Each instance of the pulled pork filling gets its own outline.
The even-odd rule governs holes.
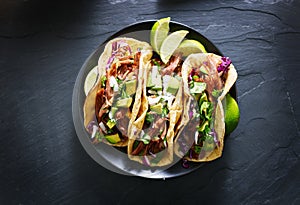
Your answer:
[[[157,116],[152,126],[147,129],[147,132],[142,132],[141,135],[142,135],[140,139],[137,139],[133,145],[133,150],[132,155],[137,155],[141,156],[148,155],[154,156],[153,155],[158,153],[165,149],[168,146],[166,140],[166,136],[168,127],[167,122],[167,118],[162,118],[159,116]]]
[[[184,153],[187,156],[192,159],[199,159],[203,158],[212,152],[219,143],[216,132],[213,128],[215,114],[214,110],[216,110],[217,100],[224,86],[228,68],[231,62],[228,58],[222,58],[222,61],[220,65],[216,67],[214,60],[210,59],[202,64],[199,68],[193,68],[189,74],[189,79],[188,79],[190,91],[195,101],[194,100],[189,109],[190,121],[186,129],[189,129],[181,134],[183,135],[179,140],[179,151]],[[186,145],[190,143],[189,139],[190,133],[195,133],[194,137],[194,141],[188,151]],[[196,127],[192,125],[194,120],[197,120]],[[194,87],[198,85],[198,90]]]
[[[152,59],[152,68],[153,66],[152,74],[157,73],[156,77],[160,79],[159,81],[163,84],[161,90],[156,87],[156,89],[150,86],[147,86],[146,93],[147,91],[147,96],[150,107],[147,112],[145,121],[143,126],[143,130],[140,135],[133,144],[132,155],[143,156],[151,156],[156,158],[158,153],[159,153],[166,149],[168,145],[166,136],[169,125],[169,112],[168,107],[170,107],[173,102],[175,98],[175,93],[167,93],[165,86],[168,83],[164,83],[165,77],[171,78],[173,75],[181,77],[181,69],[183,61],[180,55],[176,56],[172,56],[168,63],[169,64],[163,64],[160,60],[156,58]],[[161,110],[155,111],[151,110],[151,106],[156,106],[161,104]],[[158,84],[153,84],[154,87]],[[154,71],[154,66],[155,68],[156,71]]]
[[[106,70],[106,75],[101,78],[102,87],[98,90],[96,95],[95,102],[95,110],[96,116],[99,126],[99,130],[100,136],[104,136],[118,134],[118,140],[110,141],[112,143],[116,143],[128,140],[128,135],[127,131],[129,123],[129,118],[132,107],[134,103],[134,97],[135,93],[131,94],[131,96],[127,95],[125,88],[125,83],[129,80],[138,80],[139,60],[141,56],[141,52],[139,51],[132,55],[129,45],[123,42],[115,42],[112,46],[112,57],[108,60]],[[118,101],[121,101],[125,98],[130,100],[123,105],[118,105]],[[96,137],[93,141],[93,143],[98,143],[102,140]],[[112,111],[112,107],[117,110]],[[136,89],[136,83],[134,89]]]

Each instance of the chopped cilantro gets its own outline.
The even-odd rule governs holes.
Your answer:
[[[201,152],[201,148],[200,145],[195,145],[194,148],[194,152],[198,154]]]
[[[121,80],[117,77],[116,80],[119,85],[122,84],[123,81]]]
[[[137,139],[135,142],[134,140],[133,149],[134,151],[137,147],[139,143],[139,141]]]
[[[162,117],[166,117],[168,115],[169,111],[166,105],[164,107],[163,105],[162,112]]]
[[[154,115],[153,114],[149,114],[147,111],[145,120],[150,123],[152,123],[154,120]]]
[[[105,75],[101,77],[101,86],[104,87],[105,87],[106,82],[107,78]]]
[[[212,95],[216,98],[217,98],[221,95],[222,91],[223,90],[218,90],[214,89],[212,92]]]

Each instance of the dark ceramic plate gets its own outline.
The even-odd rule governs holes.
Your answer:
[[[97,65],[98,59],[104,49],[106,43],[110,40],[117,37],[130,37],[139,40],[149,42],[150,36],[149,36],[151,28],[156,21],[144,21],[126,27],[116,33],[110,37],[97,48],[88,58],[83,65],[76,80],[73,92],[72,107],[73,119],[77,135],[84,148],[91,157],[102,166],[110,170],[120,174],[150,178],[162,179],[180,176],[187,174],[197,169],[206,163],[195,163],[189,162],[189,168],[183,168],[181,159],[175,159],[173,164],[167,167],[150,168],[132,161],[128,159],[127,154],[120,150],[102,143],[101,143],[96,146],[92,144],[89,138],[89,135],[86,131],[83,124],[84,119],[83,116],[83,106],[85,98],[84,87],[84,82],[88,73],[93,67]],[[182,29],[190,31],[186,38],[200,41],[205,47],[208,52],[222,55],[215,45],[197,31],[185,25],[175,22],[170,22],[170,30],[171,32]],[[233,97],[236,98],[236,90],[234,85],[230,92]]]

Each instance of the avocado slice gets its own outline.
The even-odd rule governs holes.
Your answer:
[[[152,76],[150,72],[149,75],[147,79],[147,83],[146,87],[150,88],[154,86],[154,84],[152,82]]]
[[[109,120],[106,124],[111,130],[116,124],[117,123],[113,120]]]
[[[125,82],[126,94],[130,96],[134,94],[135,92],[136,94],[136,90],[137,82],[136,80],[132,80]]]
[[[205,151],[211,151],[215,149],[215,144],[214,143],[210,143],[204,142],[203,149]]]
[[[132,98],[123,98],[125,99],[121,99],[116,102],[116,106],[118,107],[129,108],[132,102]]]
[[[202,93],[206,88],[206,83],[202,82],[194,82],[193,84],[195,85],[190,89],[190,93]]]
[[[150,110],[155,112],[159,114],[162,114],[162,110],[163,106],[162,103],[158,103],[158,104],[150,106]]]
[[[176,94],[179,88],[180,84],[179,80],[174,77],[171,77],[168,83],[166,91],[169,93],[173,94],[174,95]]]
[[[161,81],[162,76],[160,75],[158,71],[158,67],[157,66],[153,66],[151,72],[149,72],[149,75],[147,81],[147,87],[151,87],[151,89],[156,90],[162,90],[162,79]]]
[[[105,137],[107,141],[113,144],[120,142],[121,140],[118,133],[111,135],[106,135]]]

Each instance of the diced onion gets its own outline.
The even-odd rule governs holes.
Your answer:
[[[153,66],[152,68],[151,75],[152,79],[156,78],[158,74],[158,66]]]
[[[168,107],[171,107],[172,105],[172,103],[175,98],[175,96],[171,95],[172,96],[168,95],[166,95],[162,97],[166,100],[164,101],[167,101]]]
[[[99,125],[102,131],[106,133],[107,133],[107,130],[104,124],[102,123],[104,122],[100,122]]]
[[[110,119],[114,119],[113,118],[112,110],[111,110],[108,115]]]
[[[158,103],[160,101],[161,97],[160,96],[158,97],[153,97],[155,98],[151,97],[148,97],[149,106],[150,105],[154,105]]]
[[[171,78],[171,76],[170,75],[167,75],[163,76],[163,86],[164,90],[163,88],[163,93],[166,95],[167,94],[166,89],[167,91],[168,84]]]
[[[198,139],[199,133],[200,132],[196,131],[194,136],[195,142],[195,144],[198,144]]]
[[[93,128],[91,138],[92,140],[94,138],[98,130],[98,126],[94,125],[93,124]]]
[[[163,142],[165,147],[167,147],[167,141],[165,139]]]
[[[111,76],[110,79],[109,83],[111,88],[112,86],[113,88],[113,89],[116,93],[118,90],[118,84],[114,76]]]

